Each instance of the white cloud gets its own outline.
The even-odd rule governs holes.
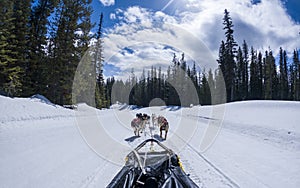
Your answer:
[[[115,4],[115,0],[98,0],[105,6],[111,6]]]
[[[234,35],[237,42],[241,45],[244,39],[251,46],[262,51],[270,48],[277,53],[279,46],[288,51],[292,51],[296,48],[299,49],[300,39],[298,33],[300,29],[300,25],[293,22],[286,12],[279,0],[262,0],[261,3],[252,4],[250,0],[218,0],[214,1],[206,0],[199,1],[191,0],[186,0],[185,11],[178,12],[172,16],[159,11],[154,12],[144,8],[138,7],[130,7],[125,10],[118,9],[115,13],[115,17],[121,21],[112,29],[108,30],[104,43],[105,47],[105,55],[107,63],[112,63],[123,71],[129,71],[133,66],[137,72],[141,72],[144,67],[149,67],[158,62],[167,66],[172,61],[172,53],[177,52],[177,53],[184,52],[189,56],[197,60],[202,67],[214,67],[218,54],[218,50],[221,40],[224,40],[224,34],[222,22],[225,7],[229,11],[234,23]],[[135,52],[131,53],[124,51],[124,47],[129,47]],[[172,46],[173,49],[164,49],[164,46]]]
[[[110,15],[110,19],[113,20],[117,19],[116,18],[116,14],[112,13]]]
[[[205,41],[212,50],[216,54],[218,46],[217,46],[224,37],[222,21],[224,9],[228,10],[233,20],[235,33],[234,34],[235,38],[240,45],[244,39],[245,40],[255,48],[263,50],[269,47],[277,52],[280,46],[287,50],[291,51],[296,48],[299,48],[299,38],[297,34],[300,29],[300,25],[295,23],[290,17],[279,0],[262,0],[261,3],[253,4],[251,0],[234,0],[230,1],[224,0],[211,1],[208,0],[204,1],[199,1],[191,3],[193,6],[198,8],[197,12],[192,13],[188,11],[181,14],[186,17],[191,15],[196,16],[192,20],[184,23],[185,28],[188,28],[194,32],[198,33],[200,32],[203,34],[197,34],[201,39]]]

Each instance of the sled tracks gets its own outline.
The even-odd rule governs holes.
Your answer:
[[[200,187],[204,187],[202,188],[209,187],[223,187],[236,188],[240,188],[240,187],[232,178],[227,175],[218,167],[209,160],[188,143],[186,143],[186,146],[179,154],[180,159],[183,164],[184,171],[188,174],[190,174],[190,178]],[[169,144],[171,147],[176,148],[176,145],[170,141]],[[174,133],[173,132],[174,135],[184,142],[185,142],[181,137]]]
[[[101,184],[105,183],[103,181],[102,183],[105,173],[105,169],[111,164],[109,163],[111,162],[104,160],[103,164],[99,165],[91,174],[84,179],[80,188],[98,188],[100,182],[100,186],[101,188]],[[106,186],[104,185],[103,185],[104,187]]]

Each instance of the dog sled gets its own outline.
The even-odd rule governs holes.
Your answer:
[[[187,174],[183,171],[182,166],[177,155],[171,150],[158,141],[154,139],[148,139],[143,142],[127,155],[125,165],[113,179],[107,187],[108,188],[187,188],[185,187],[194,188],[198,188],[198,186],[191,180]]]

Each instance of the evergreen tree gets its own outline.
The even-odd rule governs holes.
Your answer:
[[[244,40],[242,45],[243,53],[243,58],[242,75],[242,94],[241,92],[242,99],[247,99],[248,95],[248,88],[249,80],[248,65],[249,61],[248,63],[248,46],[245,40]]]
[[[292,100],[296,100],[299,101],[300,99],[300,66],[299,55],[297,50],[294,50],[293,55],[293,59],[292,63],[290,67],[290,84],[290,97]]]
[[[286,52],[282,50],[281,46],[280,48],[279,55],[279,77],[280,95],[280,99],[286,100],[288,97],[288,84],[287,61]]]
[[[201,84],[200,89],[200,93],[201,99],[200,103],[203,105],[207,105],[211,104],[211,94],[209,84],[207,78],[205,74],[205,69],[202,74]]]
[[[125,83],[126,89],[128,89],[129,92],[130,90],[129,100],[129,104],[132,105],[136,105],[138,101],[137,83],[137,79],[134,72],[134,68],[131,69],[131,73],[130,75],[127,83]]]
[[[102,30],[103,20],[103,13],[100,14],[98,30],[96,36],[96,43],[93,50],[94,55],[93,60],[93,65],[97,75],[97,79],[96,86],[97,90],[95,91],[97,108],[109,107],[107,103],[108,99],[105,95],[106,91],[105,90],[105,86],[103,72],[103,66],[102,62],[104,61],[103,50]],[[89,33],[92,26],[92,25],[89,18],[90,16],[89,7],[88,8],[88,9],[84,11],[89,13],[89,14],[83,17],[86,21],[82,23],[83,36],[82,37],[82,47],[84,51],[88,46],[88,42],[90,41]]]
[[[187,71],[187,75],[190,79],[191,77],[191,71],[189,66],[188,66]]]
[[[250,73],[250,98],[253,99],[259,99],[260,97],[260,85],[259,70],[259,66],[258,59],[256,53],[252,46],[251,51],[251,56]]]
[[[258,99],[262,99],[264,98],[263,95],[264,97],[263,82],[264,77],[263,72],[264,74],[263,66],[262,55],[260,51],[258,54],[257,63],[258,61],[257,69],[258,67],[258,83],[257,87],[259,88],[257,88],[258,94]]]
[[[239,46],[237,54],[237,67],[236,71],[235,88],[235,100],[242,100],[244,95],[245,95],[244,90],[244,84],[246,84],[242,81],[244,81],[244,60],[242,50]]]
[[[76,68],[81,58],[85,52],[78,49],[82,49],[82,45],[77,46],[76,42],[81,44],[81,39],[77,32],[82,31],[82,27],[81,23],[83,18],[87,13],[89,9],[89,5],[90,1],[80,0],[75,0],[73,1],[61,1],[58,5],[55,10],[55,15],[51,23],[51,28],[50,33],[51,37],[49,46],[50,60],[50,66],[52,67],[51,74],[52,79],[50,83],[49,82],[50,87],[51,95],[55,102],[59,104],[67,104],[71,103],[71,95],[73,80]],[[94,74],[94,80],[96,80],[96,76]]]
[[[21,86],[19,95],[22,92],[20,91],[26,89],[26,85],[24,82],[25,80],[25,83],[27,79],[24,74],[28,68],[28,55],[29,31],[28,23],[29,21],[31,0],[24,0],[22,1],[18,0],[14,0],[13,16],[14,28],[13,32],[15,36],[15,40],[10,41],[15,44],[15,49],[14,49],[17,66],[21,68],[21,73],[19,78],[20,86]]]
[[[233,29],[233,25],[232,20],[227,9],[225,9],[224,14],[223,23],[224,27],[226,40],[224,44],[223,40],[220,47],[219,55],[219,59],[218,61],[220,66],[223,73],[226,86],[227,96],[227,101],[233,101],[234,97],[235,74],[236,65],[235,61],[236,51],[236,47],[237,45],[234,39],[233,34],[234,30]]]
[[[147,103],[148,99],[146,97],[146,79],[145,70],[144,68],[140,79],[139,86],[140,84],[140,92],[139,90],[140,96],[140,101],[139,99],[140,103],[139,101],[140,106],[147,106]]]
[[[159,98],[163,98],[162,89],[163,91],[163,76],[162,71],[160,66],[158,69],[158,81],[157,85],[158,83],[157,87],[158,87],[157,95]]]
[[[276,67],[275,63],[275,59],[271,50],[265,52],[264,65],[264,70],[265,74],[264,81],[265,99],[278,99],[278,80]]]
[[[15,43],[12,41],[16,41],[16,35],[14,34],[15,28],[14,20],[13,13],[14,15],[13,8],[14,4],[13,1],[7,0],[3,0],[2,5],[0,9],[0,93],[4,92],[11,97],[20,92],[18,92],[21,87],[21,78],[20,80],[21,72],[21,68],[17,61],[16,53],[15,49],[17,48]]]
[[[28,21],[30,10],[30,0],[19,1],[17,0],[12,1],[3,0],[1,3],[0,23],[1,27],[0,32],[1,41],[0,46],[0,59],[1,57],[0,67],[2,73],[0,75],[1,82],[0,89],[5,91],[8,95],[13,96],[19,96],[21,95],[24,83],[24,72],[27,67],[28,45]]]
[[[170,103],[170,85],[169,81],[171,76],[171,68],[172,67],[168,66],[166,78],[164,81],[164,100],[168,106]]]
[[[91,4],[93,0],[81,0],[81,5],[79,9],[79,15],[78,22],[79,20],[77,35],[77,48],[76,48],[80,58],[82,57],[84,53],[88,50],[90,42],[93,37],[92,33],[91,35],[91,30],[94,26],[94,25],[91,21],[91,16],[93,12]],[[97,48],[100,54],[98,55],[102,58],[101,59],[100,65],[97,65],[97,69],[102,69],[101,64],[104,59],[103,52],[103,41],[102,37],[103,23],[103,13],[100,14],[98,30],[95,37],[97,40],[96,48]],[[98,74],[101,71],[97,71]]]
[[[29,21],[29,45],[28,43],[29,50],[28,65],[25,73],[26,75],[26,84],[27,88],[25,89],[24,93],[29,94],[39,93],[45,95],[46,95],[47,89],[48,80],[49,80],[47,72],[48,72],[47,55],[45,46],[47,46],[47,31],[48,33],[47,27],[49,26],[48,19],[50,15],[54,10],[58,3],[58,0],[39,0],[35,2],[31,10]]]
[[[108,107],[112,105],[112,95],[111,97],[112,93],[112,88],[115,82],[115,81],[114,77],[110,78],[107,78],[105,88],[106,86],[105,91],[106,91],[107,107]]]

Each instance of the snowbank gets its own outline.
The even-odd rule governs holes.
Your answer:
[[[45,97],[41,95],[35,95],[30,98],[11,98],[0,95],[0,123],[4,124],[10,122],[32,120],[51,119],[56,118],[69,117],[75,114],[70,110],[66,109],[58,105],[52,103]]]

